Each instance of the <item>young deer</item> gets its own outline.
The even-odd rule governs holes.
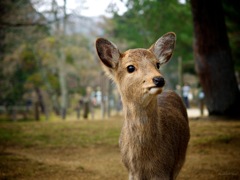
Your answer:
[[[96,44],[97,53],[103,65],[104,70],[116,83],[122,99],[125,120],[122,129],[119,142],[123,162],[129,172],[129,179],[134,180],[166,179],[170,180],[176,178],[184,162],[188,143],[190,137],[187,113],[180,97],[172,91],[162,91],[165,82],[159,70],[159,66],[169,61],[175,45],[175,33],[167,33],[160,38],[148,49],[132,49],[120,54],[118,49],[114,44],[107,40],[102,38],[97,39]]]

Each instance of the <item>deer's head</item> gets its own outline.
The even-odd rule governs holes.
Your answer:
[[[124,101],[138,103],[144,103],[146,99],[150,99],[158,94],[160,94],[165,83],[164,79],[159,70],[160,66],[168,62],[172,55],[175,44],[176,36],[174,33],[167,33],[160,38],[148,49],[131,49],[121,54],[116,45],[106,39],[100,38],[96,40],[96,47],[98,55],[103,65],[105,72],[114,80],[117,85],[123,100]]]

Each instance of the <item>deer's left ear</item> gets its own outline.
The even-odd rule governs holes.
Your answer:
[[[168,33],[164,35],[155,42],[149,49],[150,51],[154,53],[154,54],[157,58],[159,60],[160,64],[164,64],[169,61],[173,53],[173,52],[175,45],[176,37],[175,33],[171,32]]]

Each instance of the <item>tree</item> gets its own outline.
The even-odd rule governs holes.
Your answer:
[[[0,18],[0,39],[1,37],[0,46],[0,87],[0,105],[12,105],[23,104],[22,100],[22,96],[24,91],[24,83],[30,73],[28,70],[34,70],[32,69],[27,69],[27,73],[25,70],[23,64],[27,64],[34,63],[35,60],[34,55],[31,54],[31,50],[27,49],[24,50],[21,48],[27,45],[30,47],[40,39],[47,35],[48,31],[47,26],[43,24],[46,22],[45,18],[34,9],[30,0],[12,1],[14,0],[6,0],[0,2],[0,9],[1,13]],[[11,72],[11,76],[4,74],[6,70],[11,68],[15,72]],[[19,65],[17,68],[13,68],[12,64]],[[20,55],[21,50],[23,50],[21,58]]]
[[[240,50],[239,52],[240,44],[240,37],[239,39],[240,31],[240,13],[239,8],[240,10],[240,5],[239,1],[231,0],[222,0],[225,18],[227,29],[230,45],[232,53],[233,60],[234,62],[235,70],[238,71],[239,79],[240,81]]]
[[[52,0],[48,9],[41,13],[36,11],[34,5],[44,3],[40,0],[21,0],[19,1],[13,0],[0,1],[0,8],[1,12],[0,19],[0,35],[1,39],[0,44],[0,106],[22,106],[26,104],[26,100],[35,99],[38,104],[36,110],[41,108],[42,112],[46,109],[45,115],[53,108],[57,115],[61,114],[63,119],[65,118],[67,109],[73,104],[75,99],[71,98],[72,95],[80,94],[84,94],[86,86],[96,87],[99,86],[99,66],[94,55],[92,41],[90,37],[69,31],[72,27],[72,20],[82,17],[75,14],[67,14],[66,7],[67,0],[61,0],[64,2],[63,6],[59,6],[56,0]],[[30,98],[33,93],[35,98]],[[36,113],[37,117],[41,114]]]
[[[11,54],[5,57],[2,63],[3,67],[4,67],[3,72],[4,77],[5,81],[5,87],[9,88],[2,93],[3,98],[1,102],[3,104],[8,108],[11,112],[12,108],[9,109],[8,106],[15,105],[19,105],[26,106],[33,105],[35,110],[34,112],[36,120],[39,120],[39,107],[42,113],[46,113],[45,105],[40,87],[42,85],[42,81],[39,76],[38,69],[37,57],[34,51],[32,44],[23,44]],[[35,93],[35,98],[29,94]]]
[[[174,31],[177,35],[177,44],[176,49],[174,53],[175,57],[182,56],[183,60],[186,61],[192,60],[192,31],[191,16],[191,12],[189,4],[181,4],[176,0],[136,0],[127,0],[126,4],[129,9],[120,17],[115,11],[113,19],[114,23],[113,22],[114,28],[112,34],[114,36],[119,38],[117,39],[125,39],[130,43],[128,48],[132,48],[141,47],[146,48],[150,46],[157,39],[163,34],[170,31]]]
[[[234,65],[232,60],[231,51],[227,34],[224,18],[223,10],[222,6],[221,1],[215,0],[210,1],[206,0],[190,0],[190,2],[192,9],[194,29],[194,35],[195,39],[194,46],[194,50],[195,62],[196,70],[199,76],[201,84],[205,93],[206,99],[206,104],[210,115],[225,115],[227,116],[240,115],[239,106],[240,108],[240,93],[237,85],[236,78],[234,74]]]

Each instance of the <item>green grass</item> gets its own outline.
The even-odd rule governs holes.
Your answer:
[[[90,123],[85,121],[81,121],[65,122],[60,121],[56,122],[32,122],[10,123],[0,123],[0,143],[3,144],[23,146],[29,147],[30,146],[52,147],[75,146],[86,146],[102,144],[109,145],[117,145],[120,131],[120,125],[121,121],[117,122],[105,121],[95,121],[94,123]]]

